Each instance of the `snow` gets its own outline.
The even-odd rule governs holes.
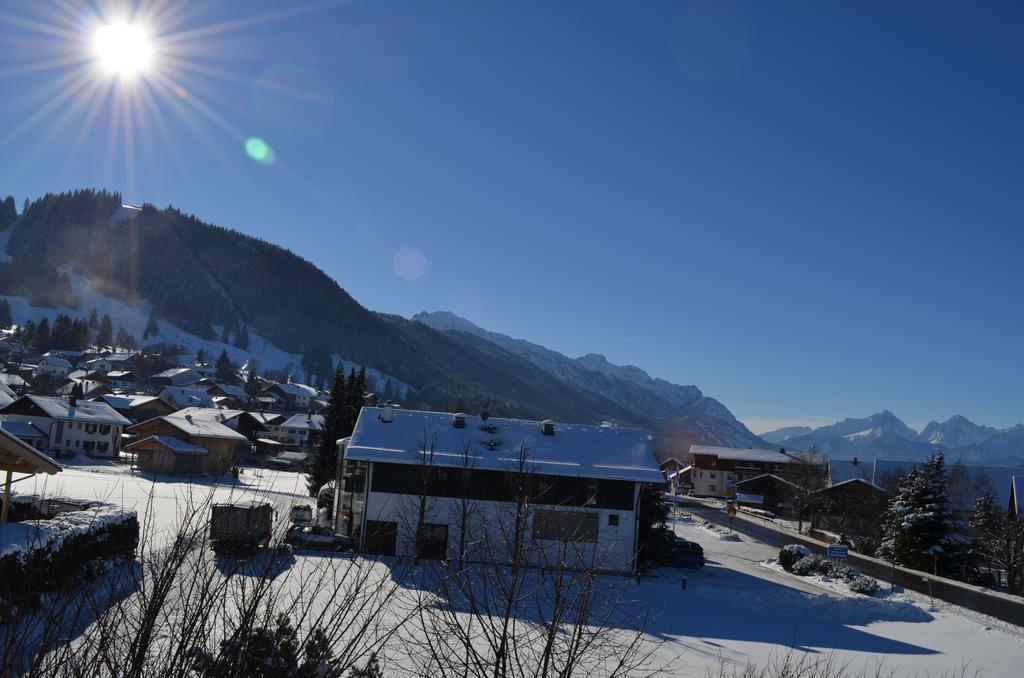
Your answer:
[[[506,471],[515,465],[515,454],[524,443],[529,449],[528,466],[538,473],[659,483],[665,481],[655,461],[648,436],[639,430],[556,423],[554,435],[543,435],[538,422],[490,417],[486,423],[494,427],[493,431],[483,430],[483,419],[465,414],[465,427],[455,428],[452,414],[406,410],[396,410],[392,422],[384,422],[379,418],[385,409],[363,407],[345,455],[352,459],[411,464],[419,464],[425,437],[428,447],[433,442],[436,466],[461,466],[464,448],[468,445],[474,469]]]
[[[102,424],[121,425],[130,425],[129,421],[113,410],[106,402],[96,401],[78,401],[75,405],[71,405],[69,399],[45,396],[28,395],[23,396],[45,412],[46,416],[56,420],[85,422]]]
[[[701,445],[692,445],[689,453],[716,456],[720,459],[743,461],[755,461],[781,464],[798,463],[805,463],[804,460],[788,454],[781,453],[778,449],[772,450],[722,447]]]
[[[88,532],[96,528],[97,524],[117,524],[135,516],[134,512],[126,512],[114,506],[98,506],[87,510],[66,513],[49,520],[34,520],[8,524],[0,527],[0,557],[16,553],[26,553],[37,549],[58,550],[63,541],[71,537]]]

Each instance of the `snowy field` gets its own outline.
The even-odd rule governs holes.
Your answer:
[[[652,665],[671,664],[671,675],[704,676],[724,659],[738,667],[750,662],[761,666],[783,656],[790,646],[815,658],[831,656],[854,673],[865,670],[872,675],[881,662],[885,675],[941,676],[957,674],[966,665],[966,675],[989,677],[1017,676],[1024,653],[1024,630],[937,601],[934,610],[927,600],[907,593],[883,594],[875,599],[851,593],[824,579],[801,578],[784,572],[773,563],[777,549],[743,538],[734,541],[717,539],[691,520],[681,519],[674,524],[677,535],[702,543],[709,565],[700,571],[662,570],[641,582],[608,576],[607,586],[623,595],[622,604],[652,614],[646,640],[657,647]],[[271,502],[282,517],[294,503],[311,503],[301,474],[245,468],[239,480],[187,482],[157,479],[132,473],[124,466],[97,464],[69,466],[58,476],[33,478],[14,485],[18,492],[103,500],[136,510],[157,543],[171,535],[184,507],[211,497],[215,500],[258,499]],[[333,558],[320,554],[299,551],[286,565],[294,576],[278,577],[286,586],[297,586]],[[392,639],[383,655],[399,665],[408,665],[404,658],[408,638],[417,633],[412,629]],[[390,563],[373,564],[381,581],[388,581]],[[410,600],[421,592],[407,591]]]

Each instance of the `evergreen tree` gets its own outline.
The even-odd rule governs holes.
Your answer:
[[[306,462],[307,488],[311,496],[315,496],[321,487],[333,479],[336,467],[336,441],[351,434],[349,398],[350,387],[341,368],[335,372],[329,395],[327,407],[323,410],[324,424],[315,448],[308,456]],[[352,383],[356,379],[353,372]]]
[[[906,567],[956,577],[962,574],[965,564],[966,539],[958,533],[948,496],[944,456],[938,453],[901,479],[883,517],[883,538],[877,553],[879,557]]]
[[[30,205],[30,201],[28,197],[27,196],[23,202],[23,206],[22,213],[23,214],[28,211]]]
[[[349,674],[350,678],[383,678],[384,674],[378,662],[376,653],[371,654],[365,667],[361,668],[352,668]]]
[[[97,334],[96,341],[97,345],[102,347],[111,345],[113,338],[113,328],[111,319],[108,314],[104,314],[101,320],[99,329]]]
[[[71,397],[78,399],[84,399],[84,393],[83,388],[80,381],[76,381],[73,386],[70,393]]]
[[[33,346],[36,353],[42,354],[51,349],[50,324],[48,318],[44,316],[37,325],[35,329],[33,341]]]
[[[236,335],[235,342],[235,346],[243,350],[248,350],[250,343],[250,339],[248,326],[243,326],[240,332]]]
[[[204,348],[199,348],[195,355],[195,361],[200,364],[206,364],[206,356]]]
[[[220,342],[226,344],[230,344],[230,333],[227,324],[225,324],[222,330],[220,337]]]
[[[16,221],[17,217],[16,204],[12,196],[8,196],[2,201],[0,201],[0,230],[5,229]]]
[[[0,329],[5,329],[9,328],[14,324],[11,307],[8,300],[5,298],[0,300]]]
[[[22,328],[21,333],[21,340],[26,345],[34,345],[35,337],[38,327],[34,320],[28,319]]]
[[[217,382],[228,384],[234,383],[236,379],[232,363],[225,349],[218,358],[215,364],[215,377]]]
[[[115,340],[116,346],[125,348],[129,348],[130,341],[130,337],[126,330],[121,326],[118,330]]]
[[[245,385],[245,390],[248,397],[253,403],[259,397],[261,389],[261,385],[258,378],[258,362],[254,359],[250,359]]]
[[[89,329],[95,332],[99,330],[99,319],[97,309],[93,308],[90,313],[89,320]]]
[[[155,309],[150,314],[144,333],[143,340],[147,339],[151,336],[159,334],[159,328],[156,320]]]
[[[981,567],[988,567],[990,571],[1005,572],[1007,587],[1010,593],[1020,593],[1024,588],[1024,523],[1019,518],[997,506],[991,493],[987,492],[976,499],[975,509],[969,522],[972,529],[971,550],[971,567],[972,579],[977,580]]]

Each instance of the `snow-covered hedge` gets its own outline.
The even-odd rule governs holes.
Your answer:
[[[139,539],[139,526],[136,513],[109,506],[99,506],[90,509],[65,513],[48,520],[32,520],[0,526],[0,599],[16,603],[32,602],[38,594],[69,588],[83,579],[89,579],[101,570],[103,563],[119,557],[133,558]]]
[[[847,580],[847,583],[851,591],[871,596],[875,594],[879,589],[879,585],[878,581],[858,574]]]
[[[811,554],[810,550],[805,546],[798,544],[790,544],[785,546],[780,550],[778,560],[781,567],[788,572],[792,572],[794,563]]]

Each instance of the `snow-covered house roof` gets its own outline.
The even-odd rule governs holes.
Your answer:
[[[324,424],[324,419],[323,415],[296,414],[288,418],[284,423],[280,424],[281,428],[286,429],[299,429],[313,431],[322,431]]]
[[[745,461],[780,464],[793,464],[806,463],[810,460],[806,454],[785,452],[779,449],[772,450],[722,447],[699,445],[691,445],[690,453],[694,455],[703,455],[714,456],[722,460]]]
[[[195,419],[224,422],[235,418],[246,413],[242,410],[221,408],[191,407],[187,407],[176,412],[169,416],[183,417],[190,416]]]
[[[11,421],[0,421],[0,428],[17,437],[22,440],[29,439],[44,439],[48,438],[48,434],[35,427],[31,422],[23,421]]]
[[[490,418],[485,421],[478,417],[466,415],[464,428],[456,428],[452,414],[395,409],[391,422],[383,421],[384,408],[363,407],[345,454],[348,459],[418,465],[425,435],[428,447],[435,438],[433,463],[438,466],[461,467],[463,450],[469,445],[474,469],[505,471],[513,469],[516,454],[524,443],[528,449],[528,461],[531,473],[655,483],[665,482],[654,458],[648,436],[639,430],[574,424],[554,424],[554,435],[545,435],[540,422],[512,419]],[[494,430],[484,430],[485,423]]]
[[[296,397],[316,398],[319,394],[318,390],[308,385],[291,382],[293,383],[275,383],[270,386],[268,390],[279,390],[282,394]]]
[[[29,404],[42,411],[45,416],[55,420],[116,425],[127,425],[131,423],[119,414],[104,401],[87,401],[79,399],[73,406],[68,398],[50,397],[46,396],[26,395],[3,408],[4,411],[22,408]]]
[[[59,355],[51,355],[49,356],[43,356],[38,363],[40,366],[45,365],[70,369],[72,365],[69,360]]]
[[[265,425],[279,425],[288,419],[285,415],[279,413],[265,412],[250,412],[248,413],[255,418],[261,423]]]
[[[19,374],[8,373],[0,373],[0,382],[11,388],[19,388],[26,385],[25,381]]]
[[[15,400],[15,396],[3,390],[0,390],[0,408],[4,407],[9,404]]]
[[[101,381],[86,379],[71,379],[57,390],[57,394],[62,395],[70,395],[73,391],[76,385],[80,386],[82,390],[82,397],[87,398],[97,397],[101,392],[109,392],[109,385]]]
[[[59,472],[63,469],[59,464],[47,455],[37,450],[24,442],[4,427],[0,427],[0,450],[4,453],[3,457],[10,457],[11,461],[0,462],[0,468],[10,471],[29,473],[46,473],[51,475]]]
[[[157,396],[153,396],[137,394],[116,395],[110,394],[106,394],[99,397],[105,402],[116,410],[126,410],[134,408],[156,400],[162,400]]]
[[[245,398],[247,394],[243,388],[237,385],[217,383],[217,387],[227,396],[235,398]]]
[[[146,438],[134,442],[126,446],[126,450],[131,450],[141,446],[149,442],[157,442],[177,454],[204,455],[209,452],[204,447],[188,442],[172,436],[167,436],[153,435]]]
[[[183,367],[178,368],[172,368],[153,375],[152,379],[166,379],[176,384],[185,385],[197,382],[202,379],[202,375],[197,371],[191,368]]]
[[[133,372],[129,370],[115,370],[110,372],[106,375],[109,379],[122,380],[134,380],[135,376]]]
[[[158,395],[165,400],[171,405],[180,409],[194,406],[211,408],[215,406],[211,396],[205,391],[201,389],[169,385],[162,388]]]
[[[190,436],[202,438],[225,439],[241,441],[246,441],[245,437],[216,420],[200,419],[187,414],[179,417],[176,413],[172,415],[167,415],[156,418],[168,423],[176,429]],[[136,430],[145,426],[155,420],[149,420],[136,425],[129,430]]]

